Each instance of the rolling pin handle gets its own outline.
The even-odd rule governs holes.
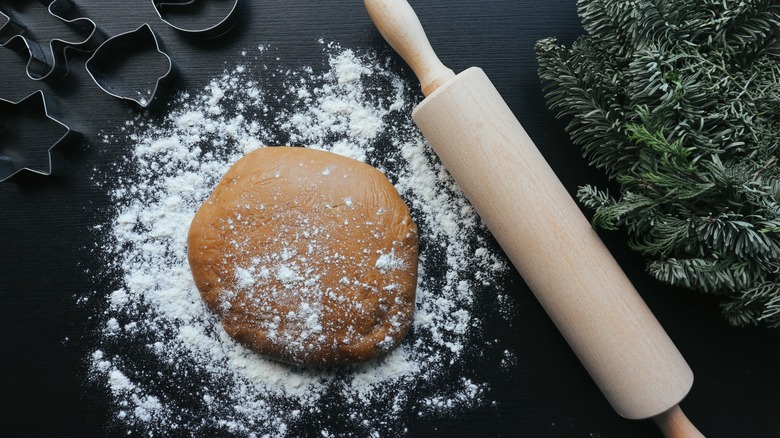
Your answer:
[[[441,63],[431,46],[417,15],[406,0],[364,0],[365,6],[372,20],[383,37],[390,45],[407,63],[411,67],[421,84],[423,94],[427,96],[444,83],[455,77],[455,73]]]
[[[653,418],[666,438],[704,438],[704,436],[690,421],[678,405],[676,405],[667,411],[654,417]]]

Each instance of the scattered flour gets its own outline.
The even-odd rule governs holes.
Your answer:
[[[381,254],[377,259],[375,265],[378,268],[383,271],[395,269],[403,268],[403,259],[396,257],[394,253],[390,253],[388,254]]]
[[[246,50],[239,65],[213,80],[199,93],[179,95],[162,120],[143,115],[126,123],[123,136],[105,136],[105,142],[132,145],[127,159],[97,179],[109,187],[116,206],[110,223],[95,228],[109,230],[99,247],[111,266],[105,274],[117,276],[115,291],[94,293],[104,301],[101,331],[90,359],[93,382],[107,389],[114,406],[115,427],[125,431],[167,436],[173,433],[208,436],[218,433],[247,436],[397,436],[409,432],[410,423],[453,414],[486,403],[490,385],[480,378],[481,353],[493,340],[483,339],[481,325],[506,313],[478,307],[477,295],[488,295],[491,301],[508,301],[499,288],[508,265],[487,241],[487,233],[479,219],[409,119],[418,91],[393,72],[388,60],[324,44],[327,66],[320,74],[308,66],[296,71],[277,71],[259,64],[267,47],[261,46],[254,61]],[[267,144],[289,144],[327,150],[366,162],[385,172],[409,205],[420,230],[420,260],[415,325],[401,347],[379,361],[338,370],[303,369],[264,359],[233,341],[202,303],[187,263],[186,242],[188,226],[195,212],[228,168],[243,154]],[[274,276],[294,288],[303,280],[293,266],[282,266],[274,271],[255,272],[253,266],[236,270],[237,282],[250,287],[259,278]],[[376,265],[391,270],[398,261],[392,254],[379,254]],[[508,351],[499,359],[505,368],[513,355]],[[283,86],[267,87],[281,78]]]

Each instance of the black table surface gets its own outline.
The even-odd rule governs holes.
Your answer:
[[[14,102],[41,88],[55,101],[61,119],[83,135],[79,145],[68,152],[64,175],[20,183],[0,183],[0,424],[6,436],[105,436],[111,416],[105,394],[85,384],[93,316],[88,308],[74,304],[79,295],[96,289],[94,276],[87,272],[101,262],[89,253],[94,241],[93,224],[108,220],[110,200],[105,188],[93,183],[94,171],[128,155],[130,145],[102,143],[97,134],[113,132],[140,110],[107,95],[95,86],[84,67],[87,56],[73,52],[69,57],[70,75],[51,84],[34,81],[25,76],[25,60],[13,51],[0,49],[0,97]],[[622,233],[602,234],[607,244],[694,370],[695,384],[681,407],[708,437],[780,437],[780,334],[776,330],[731,327],[722,320],[717,299],[658,284],[644,272],[644,259],[628,250]],[[574,2],[533,2],[513,0],[428,0],[412,2],[443,62],[457,72],[475,64],[485,70],[570,192],[585,183],[607,184],[603,176],[589,167],[563,130],[564,123],[546,109],[532,46],[539,38],[555,36],[568,45],[582,32]],[[492,392],[498,408],[476,409],[431,423],[411,422],[410,436],[654,437],[661,436],[652,422],[620,419],[606,401],[517,274],[507,280],[517,307],[512,346],[518,361],[511,379],[499,378],[503,370],[495,370],[497,381],[506,382]],[[179,91],[199,89],[221,73],[226,63],[235,62],[242,48],[268,44],[291,69],[324,62],[320,40],[337,42],[343,47],[392,54],[371,23],[360,0],[330,1],[267,0],[239,2],[239,21],[231,33],[210,41],[193,40],[162,23],[147,0],[77,0],[78,7],[109,36],[132,30],[147,22],[157,32],[178,69],[173,88]],[[398,61],[398,72],[410,83],[417,83],[410,71]],[[32,18],[45,24],[55,19],[37,11]],[[3,6],[18,6],[22,2],[2,1]]]

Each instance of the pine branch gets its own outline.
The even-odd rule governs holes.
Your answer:
[[[577,196],[586,207],[594,210],[593,225],[607,230],[626,229],[631,248],[649,257],[648,271],[662,282],[724,296],[724,314],[732,323],[780,326],[780,139],[780,6],[775,0],[579,0],[578,9],[586,33],[568,49],[553,39],[540,40],[536,46],[539,68],[549,106],[568,121],[566,130],[591,164],[603,171],[621,187],[616,196],[594,186],[581,186]]]
[[[762,284],[754,288],[747,290],[728,301],[723,306],[724,313],[729,322],[735,325],[747,325],[764,324],[770,327],[776,328],[780,327],[780,282],[771,282]]]
[[[664,260],[656,260],[648,263],[648,272],[658,280],[675,286],[689,288],[706,293],[727,295],[750,289],[755,286],[757,282],[762,282],[766,279],[761,277],[761,272],[747,262],[743,261],[708,259],[699,258],[691,259],[680,259],[671,258]]]
[[[583,145],[584,154],[595,167],[605,168],[609,174],[613,174],[630,165],[631,145],[626,143],[621,121],[626,115],[616,96],[617,84],[612,91],[599,84],[610,82],[604,77],[595,75],[591,72],[603,72],[607,69],[594,64],[595,56],[589,56],[591,49],[588,42],[584,41],[577,47],[579,53],[574,60],[570,60],[570,51],[559,45],[555,39],[545,39],[537,42],[536,49],[539,59],[539,74],[547,83],[545,90],[550,107],[559,111],[558,117],[572,117],[566,128],[576,143]],[[621,80],[613,75],[612,82],[618,84]]]

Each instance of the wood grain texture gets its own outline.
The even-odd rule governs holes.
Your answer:
[[[425,96],[429,95],[440,86],[455,77],[454,72],[442,64],[433,50],[421,25],[418,18],[408,2],[404,1],[382,0],[365,0],[365,6],[374,23],[384,38],[412,69],[420,82],[422,91]]]
[[[112,175],[114,163],[129,155],[132,145],[120,142],[103,143],[103,136],[121,137],[125,122],[139,114],[135,109],[100,92],[84,70],[85,55],[70,56],[71,73],[62,83],[40,84],[25,77],[23,60],[11,50],[0,49],[0,97],[17,101],[38,88],[54,96],[62,120],[84,135],[84,142],[68,154],[64,177],[22,185],[0,183],[0,436],[21,431],[23,436],[125,436],[110,427],[110,410],[102,390],[88,381],[86,360],[102,314],[90,305],[117,284],[115,277],[96,275],[105,271],[104,261],[94,250],[101,231],[93,227],[107,224],[112,210],[106,188],[95,183],[103,175]],[[465,357],[459,365],[487,375],[489,405],[435,421],[410,420],[409,436],[432,437],[442,436],[617,437],[653,438],[660,435],[652,421],[628,421],[616,415],[519,276],[509,276],[504,286],[513,300],[499,304],[488,294],[477,298],[486,306],[506,306],[514,312],[509,337],[502,321],[488,321],[480,330],[505,341],[497,345],[486,345],[484,356]],[[644,274],[644,259],[628,250],[622,232],[602,234],[605,243],[696,372],[696,383],[682,405],[689,417],[710,437],[780,437],[777,415],[780,408],[780,334],[775,331],[733,328],[722,322],[716,298],[662,286]],[[545,108],[532,44],[539,38],[556,35],[567,45],[583,30],[576,15],[576,2],[530,2],[514,0],[413,0],[412,4],[442,62],[457,72],[476,64],[485,71],[570,194],[582,183],[608,184],[599,171],[590,168],[562,130],[564,124]],[[416,80],[375,29],[360,0],[318,2],[297,0],[242,1],[238,28],[218,40],[203,43],[182,36],[159,21],[148,0],[75,0],[79,8],[110,36],[150,23],[177,66],[175,91],[198,92],[228,66],[242,61],[241,52],[266,45],[282,67],[326,69],[320,38],[354,50],[371,51],[392,59],[390,67],[413,85]],[[514,352],[517,364],[507,369],[485,369],[485,363],[501,359],[504,350]],[[285,88],[283,78],[268,78],[269,91]],[[279,144],[285,144],[289,134],[278,131]],[[93,297],[84,304],[76,304],[75,296]],[[50,17],[40,15],[42,27]]]
[[[470,68],[436,90],[415,109],[414,120],[547,312],[619,415],[632,419],[643,419],[665,412],[680,402],[692,387],[693,375],[686,362],[630,282],[483,71],[478,68]]]
[[[704,436],[690,421],[685,415],[679,406],[675,406],[664,413],[655,416],[654,419],[666,438],[703,438]]]

